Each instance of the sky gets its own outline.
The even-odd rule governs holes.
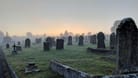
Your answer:
[[[27,31],[28,32],[32,32],[34,34],[43,34],[45,33],[49,35],[57,35],[66,30],[67,30],[74,33],[83,33],[92,32],[92,34],[96,33],[100,31],[101,31],[108,34],[110,33],[110,30],[116,20],[120,20],[127,17],[132,17],[135,21],[137,25],[138,23],[138,4],[138,0],[0,0],[0,30],[4,32],[9,32],[10,35],[25,35]]]

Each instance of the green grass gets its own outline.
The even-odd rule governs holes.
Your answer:
[[[93,48],[97,47],[94,45],[88,44],[90,45],[80,46],[75,45],[71,46],[65,46],[65,49],[63,50],[57,50],[54,48],[53,48],[49,51],[48,52],[44,52],[42,47],[39,45],[32,46],[32,48],[23,48],[23,51],[21,52],[17,55],[11,55],[11,50],[6,50],[5,48],[5,53],[7,57],[8,63],[11,64],[11,65],[16,72],[19,77],[20,78],[64,78],[53,72],[49,69],[49,64],[50,60],[55,59],[59,60],[62,63],[70,66],[78,70],[80,70],[86,72],[90,74],[99,75],[111,74],[115,68],[115,63],[109,60],[104,60],[102,57],[104,56],[105,57],[110,55],[106,55],[90,53],[86,52],[86,48],[89,46],[90,47],[95,47]],[[24,74],[24,69],[26,65],[27,62],[31,61],[32,60],[33,60],[39,68],[40,70],[41,68],[41,72],[37,73],[28,74]],[[35,59],[30,59],[30,58],[34,58]]]

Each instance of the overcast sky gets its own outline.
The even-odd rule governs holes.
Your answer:
[[[58,33],[63,32],[66,30],[76,33],[83,33],[90,32],[95,33],[101,31],[105,32],[106,33],[110,33],[110,29],[113,24],[115,20],[121,20],[122,18],[131,17],[134,19],[137,24],[138,24],[138,0],[0,0],[0,30],[4,32],[8,32],[12,35],[25,35],[25,33],[29,31],[33,33],[34,34],[41,34],[45,33],[49,35],[60,34]]]

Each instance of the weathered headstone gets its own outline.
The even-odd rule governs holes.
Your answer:
[[[99,32],[97,35],[97,48],[105,48],[105,44],[104,39],[105,41],[105,36],[103,32]]]
[[[119,25],[117,29],[117,73],[121,74],[124,73],[138,73],[138,30],[136,25],[133,19],[131,18],[126,18],[122,20]]]
[[[95,44],[96,44],[96,35],[92,35],[91,37],[90,35],[90,43]]]
[[[66,44],[71,45],[72,45],[72,36],[69,36],[68,39],[68,43]]]
[[[45,42],[44,41],[43,46],[44,51],[49,51],[50,50],[50,46],[49,42]]]
[[[56,44],[55,37],[52,37],[52,46],[56,46]]]
[[[89,43],[89,37],[88,36],[84,36],[84,43]]]
[[[31,41],[28,37],[25,41],[25,48],[30,48],[31,44]]]
[[[56,42],[56,48],[57,50],[64,49],[64,40],[62,39],[57,39]]]
[[[7,42],[6,47],[8,50],[10,47],[10,46]]]
[[[111,33],[110,38],[110,49],[116,49],[116,37],[115,33]]]
[[[79,36],[77,34],[75,37],[75,42],[78,42],[79,40]]]
[[[19,41],[18,40],[17,45],[21,45],[21,42]]]
[[[36,44],[40,44],[42,41],[42,39],[40,38],[36,38],[35,40]]]
[[[83,46],[84,44],[84,37],[81,35],[79,38],[79,43],[78,44],[79,46]]]

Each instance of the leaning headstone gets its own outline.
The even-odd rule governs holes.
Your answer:
[[[110,38],[110,49],[116,49],[116,37],[115,33],[111,33]]]
[[[96,44],[96,35],[92,35],[91,37],[90,35],[90,43],[92,44]]]
[[[97,48],[105,48],[105,44],[104,39],[105,41],[105,36],[103,32],[99,32],[97,35]]]
[[[10,46],[7,42],[6,47],[8,50],[10,47]]]
[[[68,37],[68,41],[67,45],[72,45],[72,36],[70,36]]]
[[[43,46],[44,51],[49,51],[50,50],[50,46],[49,42],[45,42],[44,41]]]
[[[78,44],[79,46],[83,46],[84,44],[84,37],[81,35],[79,38],[79,43]]]
[[[64,40],[62,39],[57,39],[56,42],[56,48],[57,50],[64,49]]]
[[[30,48],[31,44],[31,41],[28,37],[25,41],[25,48]]]
[[[131,18],[126,18],[122,20],[119,25],[117,29],[117,73],[121,74],[124,73],[138,73],[138,30],[136,25],[133,19]]]

